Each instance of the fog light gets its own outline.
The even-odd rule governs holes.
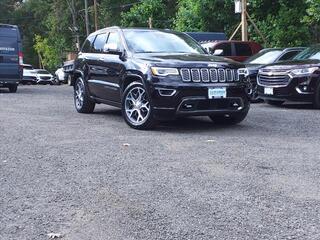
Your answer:
[[[176,90],[172,89],[165,89],[160,88],[156,89],[158,90],[160,96],[164,96],[169,97],[173,96],[176,92]]]

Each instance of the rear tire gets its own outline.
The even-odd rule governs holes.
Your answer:
[[[285,101],[270,100],[266,101],[267,103],[268,104],[274,106],[281,106]]]
[[[150,99],[142,83],[138,82],[133,82],[128,85],[124,92],[122,99],[122,114],[127,124],[131,127],[135,129],[141,130],[145,130],[152,129],[156,125],[156,121],[153,115],[153,110],[149,99]]]
[[[12,93],[16,93],[18,88],[18,85],[11,85],[7,88],[9,88],[9,92]]]
[[[83,80],[82,78],[78,78],[76,81],[74,88],[74,102],[77,112],[82,113],[91,113],[93,112],[95,107],[95,103],[90,99],[89,95]]]
[[[317,85],[316,83],[315,93],[314,100],[313,104],[316,109],[320,109],[320,80],[319,78]]]
[[[219,125],[235,125],[241,123],[247,116],[249,111],[249,107],[248,109],[238,113],[221,115],[210,115],[209,118],[215,123]]]

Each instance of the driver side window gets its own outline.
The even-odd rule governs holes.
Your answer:
[[[121,48],[121,43],[119,34],[116,32],[110,32],[107,42],[104,47],[104,51],[108,51],[108,49],[115,50],[120,50]]]

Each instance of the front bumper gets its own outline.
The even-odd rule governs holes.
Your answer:
[[[235,83],[218,84],[216,83],[185,83],[177,85],[158,84],[150,84],[147,89],[149,90],[149,96],[151,96],[151,100],[155,117],[158,119],[172,119],[179,116],[201,116],[216,115],[233,114],[244,111],[248,111],[250,105],[245,84]],[[227,97],[218,99],[209,99],[208,94],[208,88],[226,87],[227,91]]]
[[[54,83],[54,79],[38,79],[37,82],[37,84],[53,84]]]
[[[258,93],[259,97],[265,100],[272,100],[287,101],[308,102],[313,102],[314,97],[314,93],[315,81],[307,77],[302,77],[300,78],[292,78],[287,86],[278,86],[274,87],[270,86],[264,86],[258,85]],[[265,88],[272,88],[273,90],[273,94],[265,94]],[[310,82],[307,84],[302,84],[307,82],[308,81]]]

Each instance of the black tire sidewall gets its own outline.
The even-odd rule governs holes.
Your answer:
[[[319,78],[315,88],[314,101],[314,107],[318,109],[320,109],[320,80]]]
[[[131,127],[135,129],[142,130],[146,130],[151,129],[155,126],[156,122],[154,118],[153,113],[152,103],[144,86],[141,82],[133,82],[127,86],[123,93],[121,107],[123,117],[126,123]],[[143,88],[146,92],[147,97],[150,104],[150,112],[148,117],[146,121],[140,125],[136,125],[131,122],[128,118],[125,109],[125,100],[128,93],[133,87],[139,87]]]
[[[12,85],[7,88],[9,88],[9,92],[12,93],[16,93],[18,88],[18,85]]]
[[[95,106],[95,102],[92,101],[89,96],[88,92],[87,87],[84,81],[80,76],[75,82],[74,87],[74,105],[77,111],[77,112],[82,113],[92,113],[94,110]],[[77,108],[76,103],[75,94],[77,83],[81,80],[84,86],[84,90],[83,103],[81,108]]]

